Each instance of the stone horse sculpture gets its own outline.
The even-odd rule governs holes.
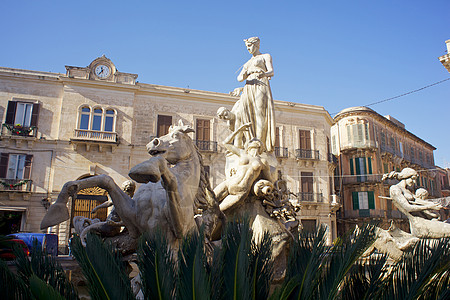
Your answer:
[[[56,225],[69,218],[67,207],[69,197],[74,198],[79,190],[90,187],[99,186],[108,192],[117,212],[126,228],[130,237],[135,240],[144,232],[152,232],[158,227],[168,239],[170,245],[177,247],[179,239],[191,230],[196,230],[195,214],[203,212],[203,219],[208,220],[206,226],[206,237],[216,225],[224,221],[224,216],[220,211],[217,203],[208,182],[201,155],[192,140],[187,134],[194,131],[189,126],[185,125],[180,121],[178,125],[170,127],[169,133],[159,138],[153,139],[147,146],[147,151],[153,157],[133,167],[128,174],[132,179],[142,184],[132,198],[119,187],[110,176],[100,175],[80,180],[67,182],[63,187],[56,201],[49,209],[41,224],[41,229]]]

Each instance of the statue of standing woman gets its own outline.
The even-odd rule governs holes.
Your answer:
[[[259,49],[260,41],[258,37],[253,37],[244,40],[248,51],[253,56],[244,64],[240,73],[236,79],[241,82],[247,80],[239,100],[230,111],[224,108],[219,108],[218,113],[219,118],[228,120],[232,131],[247,123],[251,123],[249,130],[238,136],[235,139],[234,145],[244,149],[244,144],[254,138],[259,139],[263,144],[265,152],[273,152],[275,144],[275,126],[274,105],[269,81],[274,74],[271,55],[269,54],[262,54]]]

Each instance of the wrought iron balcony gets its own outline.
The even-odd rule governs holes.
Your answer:
[[[381,183],[381,175],[365,174],[363,175],[358,175],[344,176],[343,179],[343,184],[348,184],[367,183]]]
[[[318,150],[302,149],[296,149],[296,158],[299,159],[306,159],[319,160],[319,152]]]
[[[305,192],[301,192],[297,193],[298,202],[324,202],[324,200],[322,194],[323,193],[316,193]]]
[[[213,152],[217,152],[217,142],[211,141],[195,140],[196,145],[200,151],[206,151]]]
[[[79,129],[75,129],[74,131],[74,135],[72,139],[72,140],[91,141],[104,142],[108,142],[117,143],[117,133],[113,132],[100,131],[88,130]]]
[[[12,179],[0,178],[0,190],[3,191],[12,191],[31,192],[32,180],[28,179]]]
[[[334,154],[330,153],[328,153],[328,162],[335,163],[337,163],[338,162],[337,158]]]
[[[32,137],[36,137],[37,131],[37,127],[35,126],[25,126],[15,125],[3,123],[2,126],[2,136],[15,136]]]
[[[367,209],[359,209],[357,210],[349,210],[341,211],[340,217],[343,218],[388,218],[403,219],[407,217],[399,211],[397,210],[389,210]]]
[[[287,158],[288,156],[288,148],[282,147],[275,147],[274,151],[277,158],[278,157],[283,158]]]

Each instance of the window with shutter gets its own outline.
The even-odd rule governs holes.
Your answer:
[[[353,206],[353,210],[357,210],[359,209],[359,205],[358,192],[352,192],[352,198]]]
[[[300,137],[300,149],[307,150],[311,150],[311,138],[310,131],[306,130],[301,130],[299,131]]]
[[[169,128],[172,124],[172,116],[162,115],[158,115],[157,122],[157,136],[160,137],[165,135],[169,132]]]
[[[8,104],[5,121],[6,126],[10,131],[11,135],[30,136],[35,136],[36,132],[36,128],[38,124],[39,108],[40,107],[39,103],[24,102],[18,101],[9,101]]]
[[[202,119],[197,119],[196,122],[196,142],[197,146],[200,150],[204,150],[208,151],[213,149],[210,149],[210,120]]]

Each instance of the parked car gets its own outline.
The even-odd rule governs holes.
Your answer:
[[[37,240],[39,246],[43,251],[47,251],[47,253],[53,256],[58,256],[58,237],[56,234],[38,233],[16,233],[14,234],[10,234],[13,238],[23,240],[32,253],[34,245],[32,241]]]
[[[16,257],[13,250],[15,245],[17,245],[22,248],[22,249],[27,257],[31,254],[30,253],[29,249],[23,240],[19,239],[8,239],[0,248],[0,259],[7,260],[14,260]]]

